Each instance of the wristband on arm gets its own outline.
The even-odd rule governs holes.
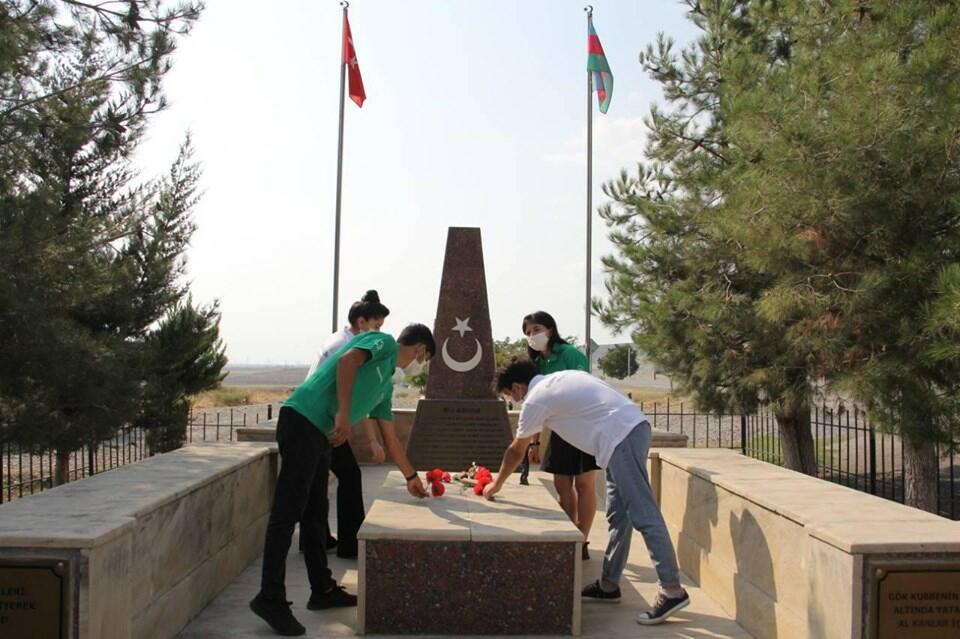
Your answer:
[[[409,476],[405,476],[405,480],[408,482],[418,477],[418,473],[415,471],[414,473]]]

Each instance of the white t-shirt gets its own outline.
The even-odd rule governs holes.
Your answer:
[[[584,371],[570,370],[534,377],[531,381],[520,412],[517,438],[525,438],[541,432],[545,425],[576,448],[595,456],[598,465],[606,469],[614,449],[637,425],[646,420],[643,411],[625,396],[603,381]]]
[[[321,363],[329,357],[338,351],[354,337],[354,335],[349,327],[337,332],[329,336],[322,346],[312,364],[304,380],[310,377]]]

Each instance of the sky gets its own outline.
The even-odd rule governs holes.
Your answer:
[[[584,337],[586,190],[586,3],[563,0],[355,0],[348,12],[367,99],[361,109],[347,99],[345,113],[340,300],[342,326],[349,304],[374,287],[391,311],[383,330],[396,334],[411,321],[434,326],[447,230],[451,226],[481,227],[493,337],[519,337],[522,316],[537,309],[553,313],[562,334]],[[220,301],[221,333],[232,365],[308,363],[331,329],[341,13],[337,0],[287,0],[267,5],[251,0],[206,0],[207,7],[192,33],[180,43],[164,85],[171,107],[155,116],[136,160],[146,175],[165,172],[189,130],[202,168],[202,198],[193,213],[198,228],[186,256],[194,301]],[[637,55],[662,32],[683,44],[697,35],[677,0],[594,0],[594,22],[616,81],[609,113],[594,112],[593,295],[604,296],[601,257],[613,251],[596,208],[604,202],[601,185],[642,160],[646,134],[644,118],[662,93],[640,66]],[[596,342],[625,341],[593,318],[591,332]]]

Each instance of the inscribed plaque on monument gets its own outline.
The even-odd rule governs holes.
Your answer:
[[[504,452],[512,439],[505,405],[500,401],[422,400],[418,405],[414,428],[408,448],[410,461],[417,470],[428,470],[438,467],[453,470],[466,470],[473,462],[494,469],[498,467]]]
[[[875,564],[874,583],[871,591],[868,630],[868,636],[872,639],[960,639],[960,564],[955,563],[919,562],[907,562]]]
[[[497,467],[512,437],[505,404],[497,398],[493,390],[495,359],[486,288],[482,244],[480,229],[451,227],[448,232],[437,312],[433,332],[438,349],[430,363],[425,399],[419,402],[407,450],[410,461],[418,471],[438,467],[454,470],[465,470],[473,460],[481,465]]]
[[[68,588],[67,565],[65,561],[48,559],[26,560],[12,560],[0,559],[0,637],[11,637],[65,639],[68,635]]]

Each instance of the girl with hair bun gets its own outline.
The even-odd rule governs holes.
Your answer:
[[[330,470],[338,478],[337,491],[338,539],[332,536],[329,526],[329,513],[325,514],[323,526],[326,531],[326,547],[328,551],[335,549],[338,556],[349,558],[356,557],[358,548],[356,535],[365,517],[365,509],[363,504],[361,471],[348,440],[343,444],[333,448]],[[390,312],[381,302],[377,290],[368,290],[359,301],[353,303],[348,312],[348,326],[328,337],[318,353],[305,379],[309,379],[323,362],[340,351],[357,335],[364,332],[379,331]],[[362,420],[363,427],[367,435],[373,459],[376,463],[383,463],[387,456],[377,437],[377,428],[372,419],[367,418]]]

